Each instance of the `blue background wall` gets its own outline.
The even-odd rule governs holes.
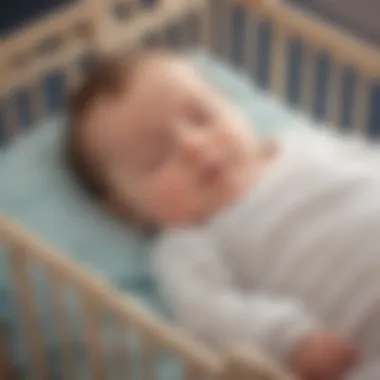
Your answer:
[[[28,22],[41,15],[65,4],[72,2],[77,0],[0,0],[0,34],[3,35],[8,33],[14,29],[27,22]]]

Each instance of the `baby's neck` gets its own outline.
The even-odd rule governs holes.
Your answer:
[[[242,179],[242,184],[238,190],[237,193],[232,195],[230,202],[234,202],[235,200],[240,198],[254,186],[261,178],[263,174],[271,163],[275,160],[279,151],[279,143],[275,139],[263,138],[260,139],[252,150],[252,155],[248,163],[246,173]]]
[[[215,216],[238,201],[248,193],[257,182],[259,182],[266,170],[274,160],[275,160],[280,149],[278,142],[274,139],[263,138],[257,141],[252,148],[252,154],[247,161],[247,165],[243,167],[239,182],[236,187],[231,192],[227,193],[225,198],[220,200],[208,210],[208,212],[203,219],[205,221]]]

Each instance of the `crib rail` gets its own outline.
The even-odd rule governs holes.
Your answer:
[[[372,138],[377,138],[380,134],[380,50],[308,14],[282,0],[210,0],[211,49],[250,75],[258,85],[292,107],[297,108],[318,121],[343,130],[349,129],[359,133],[365,133]]]
[[[236,2],[248,6],[256,14],[271,19],[279,30],[278,36],[282,30],[289,36],[296,34],[301,36],[307,42],[316,48],[329,51],[336,60],[343,63],[357,67],[368,76],[376,77],[380,77],[380,52],[363,41],[355,39],[354,37],[327,24],[322,21],[304,13],[300,10],[293,6],[280,0],[263,0],[259,1],[251,0],[236,0]]]
[[[380,52],[373,47],[348,35],[280,0],[195,0],[190,2],[181,0],[82,0],[0,41],[0,141],[7,142],[22,132],[24,127],[39,119],[48,112],[57,112],[67,89],[80,76],[88,61],[98,54],[129,49],[142,44],[168,43],[180,47],[197,44],[210,49],[250,74],[257,84],[288,104],[303,111],[317,120],[332,126],[367,134],[374,139],[380,135]],[[46,94],[46,75],[52,72],[56,73],[55,95]],[[48,104],[46,97],[53,98],[53,106]]]
[[[0,45],[1,52],[0,61],[0,95],[3,95],[16,87],[26,85],[34,81],[38,81],[43,74],[58,67],[63,67],[68,64],[75,56],[81,52],[89,42],[92,28],[97,24],[95,16],[87,2],[80,2],[77,4],[71,5],[68,9],[62,10],[35,25],[28,26],[4,39]],[[76,49],[71,50],[74,44]]]
[[[186,28],[187,24],[193,20],[193,17],[203,11],[207,3],[203,0],[194,0],[190,2],[168,0],[162,3],[154,12],[137,13],[132,6],[128,11],[130,18],[135,11],[138,16],[132,17],[129,23],[113,21],[108,24],[107,33],[99,38],[100,48],[102,52],[106,53],[120,52],[124,50],[128,50],[144,44],[164,44],[171,43],[177,47],[187,47],[196,41],[192,37],[190,28]]]
[[[252,350],[240,350],[224,356],[218,355],[183,333],[168,326],[136,304],[132,299],[119,293],[106,283],[50,248],[12,222],[3,218],[0,222],[0,245],[7,249],[18,308],[21,319],[24,337],[27,343],[31,367],[36,380],[48,380],[47,365],[43,342],[43,330],[39,320],[35,298],[27,267],[33,263],[40,265],[49,279],[51,303],[53,310],[52,314],[60,345],[62,362],[65,378],[72,379],[77,378],[74,354],[70,348],[68,339],[70,326],[63,303],[63,289],[69,285],[79,296],[83,318],[85,348],[89,355],[89,364],[92,374],[91,379],[101,380],[109,378],[105,356],[105,350],[102,345],[100,313],[106,311],[111,315],[117,338],[112,348],[114,356],[120,358],[118,364],[121,378],[130,378],[127,358],[131,355],[121,337],[127,330],[133,328],[140,339],[140,358],[142,371],[136,380],[152,380],[157,378],[156,360],[159,350],[165,349],[174,358],[183,364],[182,379],[186,380],[213,379],[229,380],[244,379],[271,380],[285,380],[291,378],[265,358]]]
[[[340,106],[339,99],[342,95],[342,73],[345,68],[355,68],[357,73],[357,88],[352,119],[357,131],[363,131],[367,123],[371,86],[380,76],[380,51],[362,41],[356,39],[324,23],[281,1],[265,1],[257,2],[245,0],[241,2],[247,5],[258,15],[269,20],[274,23],[273,40],[273,51],[278,53],[273,59],[272,74],[274,78],[282,78],[286,77],[285,71],[286,53],[285,43],[292,37],[299,36],[303,41],[310,62],[306,63],[304,68],[305,72],[304,79],[307,84],[304,88],[304,93],[300,96],[305,98],[304,109],[309,113],[313,113],[313,98],[312,94],[313,66],[318,53],[327,53],[331,60],[331,66],[325,98],[326,108],[324,119],[333,126],[340,126]],[[272,89],[274,93],[284,99],[284,82],[278,85],[279,81],[274,80]]]
[[[73,80],[78,74],[78,66],[72,63],[91,48],[91,38],[95,25],[100,25],[94,11],[96,5],[89,7],[90,1],[84,1],[75,4],[50,16],[46,20],[42,20],[35,25],[28,26],[5,39],[0,42],[0,119],[2,140],[9,140],[22,132],[21,125],[38,120],[45,115],[46,103],[44,92],[44,77],[48,73],[59,73],[60,84],[65,86]]]
[[[81,0],[32,25],[30,25],[0,41],[0,146],[6,145],[16,137],[22,134],[24,130],[48,114],[59,112],[69,87],[80,78],[87,66],[100,54],[125,51],[144,44],[169,44],[176,47],[193,45],[197,42],[200,26],[199,19],[206,2],[202,0],[186,1],[166,0]]]

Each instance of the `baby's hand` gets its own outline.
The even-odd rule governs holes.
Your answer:
[[[351,366],[355,365],[357,358],[356,350],[348,343],[332,333],[324,331],[315,331],[303,337],[298,343],[295,348],[291,363],[292,369],[301,380],[338,380]]]

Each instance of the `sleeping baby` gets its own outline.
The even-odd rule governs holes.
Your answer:
[[[377,380],[380,376],[380,157],[363,143],[307,129],[297,129],[270,139],[255,136],[237,110],[184,59],[170,52],[156,50],[139,52],[123,59],[113,58],[99,63],[72,96],[66,146],[70,166],[78,181],[104,207],[117,213],[143,231],[157,230],[158,240],[152,257],[158,284],[180,326],[218,351],[241,345],[258,347],[302,379],[311,380],[360,379]]]

